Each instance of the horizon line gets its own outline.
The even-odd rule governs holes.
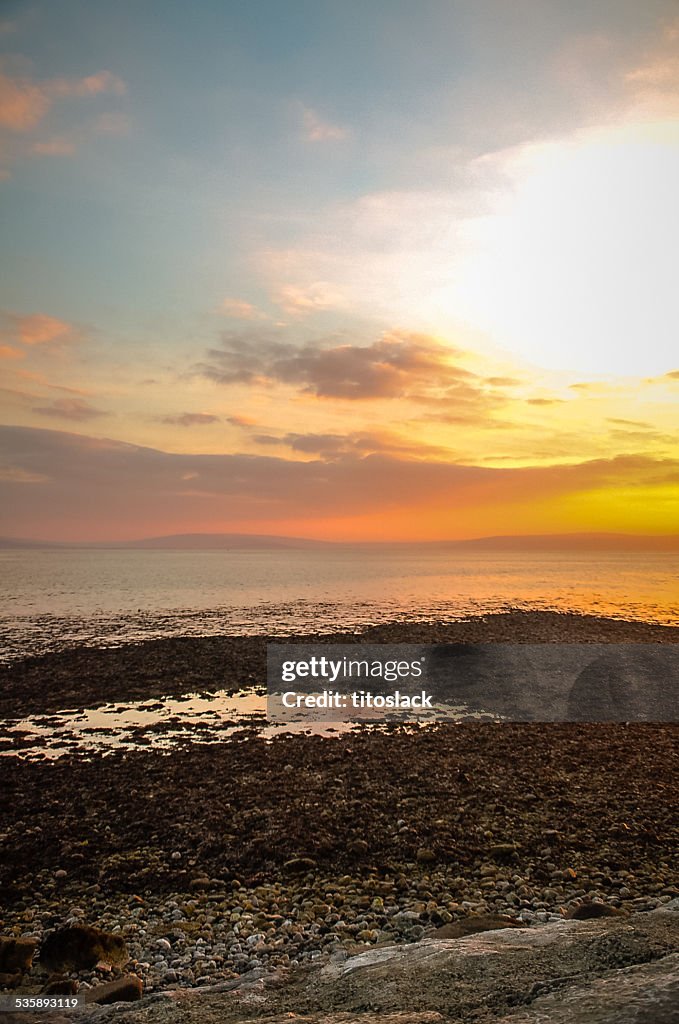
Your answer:
[[[222,531],[198,532],[193,531],[122,539],[87,540],[32,538],[28,537],[0,536],[0,548],[40,548],[123,549],[127,548],[190,549],[193,541],[194,549],[210,550],[209,541],[219,542],[217,550],[230,542],[243,549],[250,542],[262,547],[267,545],[347,548],[352,547],[412,547],[499,545],[517,548],[561,543],[567,547],[583,546],[590,550],[596,550],[598,545],[611,551],[616,544],[624,545],[623,550],[636,548],[661,550],[663,545],[670,545],[670,550],[679,550],[679,533],[665,534],[641,534],[610,531],[588,531],[540,534],[498,534],[459,538],[369,540],[365,539],[335,540],[293,535]]]

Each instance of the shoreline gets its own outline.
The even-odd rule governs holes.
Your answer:
[[[245,689],[266,687],[266,643],[403,643],[424,644],[447,643],[679,643],[679,626],[562,612],[516,610],[445,622],[394,621],[345,631],[283,635],[227,635],[150,640],[113,647],[80,647],[22,659],[0,666],[0,719],[13,719],[71,709],[76,710],[116,701],[131,701],[193,693],[222,691],[233,694]]]

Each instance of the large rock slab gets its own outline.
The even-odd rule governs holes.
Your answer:
[[[132,1005],[85,1009],[78,1024],[99,1024],[112,1019],[121,1024],[280,1024],[291,1019],[303,1024],[497,1024],[679,1024],[679,900],[672,907],[631,916],[590,920],[565,920],[531,928],[503,929],[452,939],[429,938],[414,944],[369,948],[356,955],[332,960],[323,966],[269,974],[259,970],[213,987],[153,994]]]
[[[679,954],[674,954],[660,960],[619,970],[585,984],[562,988],[544,997],[537,998],[528,1011],[510,1014],[495,1024],[679,1024]]]
[[[368,950],[339,964],[328,964],[313,982],[313,999],[325,1009],[395,1011],[407,1007],[416,1010],[431,1010],[464,1020],[485,1013],[490,1021],[514,1007],[528,1004],[541,992],[570,983],[577,983],[615,970],[662,957],[679,949],[679,915],[670,911],[657,911],[632,917],[585,921],[564,920],[544,927],[497,930],[463,938],[446,940],[426,939],[417,944]]]

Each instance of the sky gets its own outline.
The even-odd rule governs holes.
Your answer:
[[[679,521],[679,288],[679,8],[674,0],[418,0],[162,0],[5,1],[0,8],[0,438],[0,534],[55,540],[116,540],[169,533],[236,531],[346,540],[405,540],[577,532],[677,533]]]

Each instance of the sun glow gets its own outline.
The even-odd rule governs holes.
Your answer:
[[[467,256],[451,272],[452,284],[431,297],[437,313],[463,320],[488,333],[494,343],[535,364],[554,369],[593,373],[637,374],[666,372],[675,357],[678,320],[674,269],[679,263],[679,121],[611,128],[586,134],[575,141],[546,143],[486,157],[482,161],[505,181],[494,213],[468,221],[463,233]]]

